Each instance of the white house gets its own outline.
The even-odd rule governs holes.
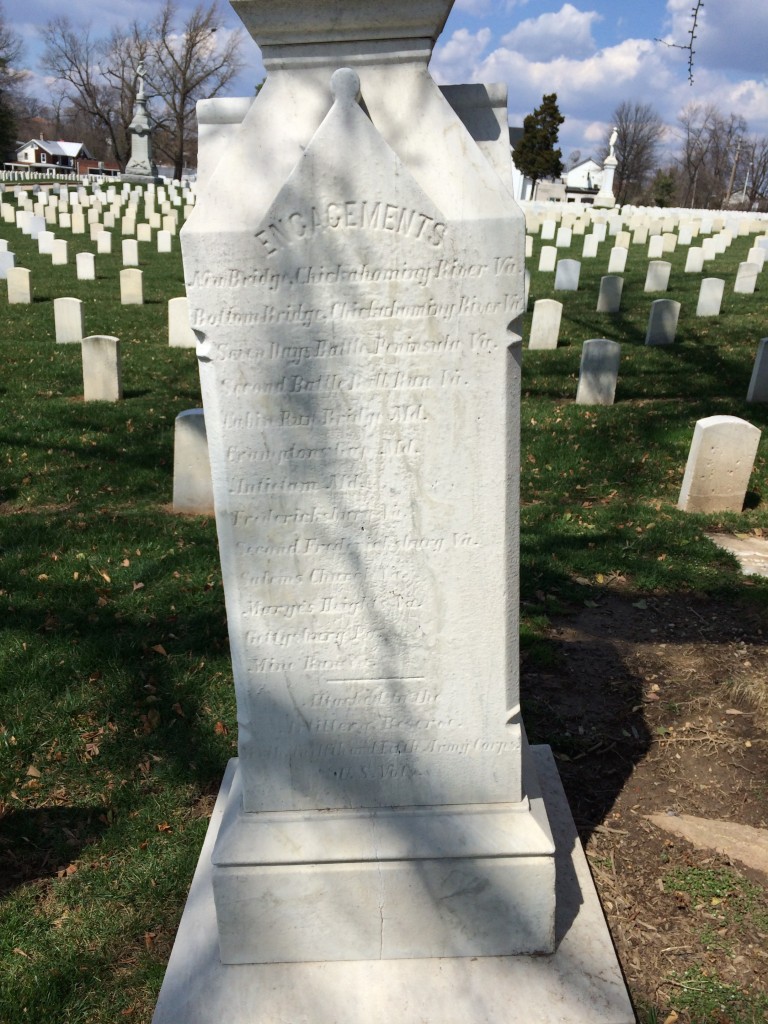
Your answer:
[[[593,189],[598,190],[602,184],[603,166],[590,157],[577,164],[565,173],[564,178],[567,189]]]

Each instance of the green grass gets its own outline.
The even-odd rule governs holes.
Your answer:
[[[760,447],[750,485],[749,509],[739,514],[693,515],[675,509],[696,420],[715,414],[738,415],[764,430],[768,424],[768,407],[745,401],[758,341],[768,334],[765,279],[753,295],[732,295],[732,280],[752,241],[752,236],[735,240],[728,252],[706,268],[706,276],[725,276],[727,283],[720,317],[696,318],[695,311],[701,275],[684,274],[685,249],[666,257],[672,263],[669,296],[682,303],[676,344],[669,348],[645,347],[644,338],[651,302],[662,296],[644,293],[646,246],[630,246],[620,314],[595,313],[600,276],[606,272],[611,242],[601,245],[597,259],[583,260],[579,292],[553,292],[554,274],[537,272],[540,243],[537,239],[531,261],[530,311],[539,298],[556,298],[564,303],[560,347],[553,351],[524,351],[522,425],[523,460],[521,545],[525,579],[547,594],[572,593],[576,578],[594,584],[597,578],[618,572],[639,589],[694,590],[706,593],[736,592],[735,562],[703,536],[704,529],[748,530],[768,528],[768,465],[765,440]],[[607,337],[623,345],[615,406],[589,407],[574,405],[582,342],[591,337]],[[582,240],[575,238],[570,255],[579,256]],[[526,315],[526,337],[530,326],[531,312]]]
[[[184,292],[180,255],[158,256],[152,244],[140,244],[146,305],[119,306],[120,235],[115,231],[113,256],[96,255],[97,282],[77,282],[73,254],[96,249],[87,237],[56,231],[70,240],[70,265],[57,268],[14,228],[0,225],[18,264],[33,271],[34,303],[9,307],[0,291],[0,437],[0,622],[0,864],[0,1022],[7,1024],[35,1021],[101,1024],[149,1020],[206,826],[206,815],[228,758],[235,753],[236,719],[215,531],[212,520],[171,516],[173,422],[178,412],[201,404],[194,352],[167,347],[166,301]],[[703,535],[705,528],[768,529],[765,441],[751,482],[755,506],[741,515],[687,516],[674,508],[695,420],[719,411],[740,415],[764,429],[767,409],[743,402],[758,338],[768,334],[764,296],[726,296],[722,317],[698,323],[692,313],[699,277],[681,275],[682,255],[673,255],[672,292],[683,304],[678,343],[672,350],[647,350],[642,343],[651,296],[643,296],[644,265],[639,248],[631,249],[621,316],[594,314],[599,277],[607,265],[607,244],[597,260],[583,262],[581,292],[565,296],[562,349],[523,353],[522,645],[543,666],[554,662],[544,637],[549,617],[576,601],[595,600],[613,572],[641,591],[695,590],[763,606],[768,590],[760,579],[745,583],[731,557],[715,549]],[[54,344],[52,299],[62,294],[83,299],[86,333],[117,335],[122,343],[125,402],[83,404],[79,346]],[[581,341],[605,335],[624,345],[616,406],[590,410],[573,405]],[[532,271],[531,300],[551,295],[552,276]],[[716,268],[731,274],[750,243],[742,238]]]
[[[686,1021],[690,1024],[763,1024],[768,1017],[768,995],[748,989],[744,989],[725,983],[714,974],[709,974],[700,968],[692,967],[677,979],[673,1003],[678,1009],[686,1012]]]

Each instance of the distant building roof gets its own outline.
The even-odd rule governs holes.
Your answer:
[[[593,158],[590,157],[580,161],[576,164],[569,168],[569,172],[575,170],[589,164],[593,165],[597,169],[602,170],[604,166]]]
[[[19,149],[23,149],[30,145],[43,150],[50,155],[55,156],[62,156],[71,158],[84,157],[92,159],[91,155],[83,143],[79,142],[71,142],[62,140],[56,141],[52,141],[41,139],[32,139],[25,143],[19,145]]]

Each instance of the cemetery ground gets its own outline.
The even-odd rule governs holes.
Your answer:
[[[177,239],[170,257],[140,244],[146,304],[122,307],[119,300],[120,254],[96,256],[96,281],[77,281],[73,253],[96,250],[86,236],[70,236],[70,264],[56,268],[13,226],[2,225],[17,264],[32,270],[34,303],[9,306],[0,294],[2,465],[0,504],[2,644],[0,690],[0,1023],[149,1021],[225,763],[236,751],[236,723],[214,523],[207,517],[178,517],[170,512],[174,418],[200,403],[194,351],[167,347],[166,300],[184,293]],[[695,421],[719,413],[741,416],[766,431],[768,407],[744,401],[758,340],[768,334],[764,281],[753,296],[726,292],[720,317],[695,318],[700,274],[683,274],[684,254],[673,252],[669,296],[683,303],[675,346],[654,349],[643,345],[652,295],[644,294],[645,246],[630,247],[620,314],[594,313],[610,243],[602,243],[597,258],[582,262],[580,291],[555,295],[565,303],[558,350],[523,352],[521,511],[521,628],[524,717],[531,740],[552,744],[638,1014],[645,1024],[756,1024],[768,1016],[768,875],[693,845],[648,821],[648,814],[691,815],[765,828],[768,824],[768,580],[741,575],[733,557],[713,545],[707,531],[768,535],[768,438],[763,437],[743,514],[688,515],[675,508]],[[82,298],[86,333],[116,335],[122,342],[124,402],[83,403],[79,345],[54,342],[52,299],[65,294]],[[623,344],[616,403],[608,408],[573,404],[582,341],[603,336]],[[705,273],[732,279],[752,240],[740,237]],[[552,297],[553,275],[532,270],[531,299]]]

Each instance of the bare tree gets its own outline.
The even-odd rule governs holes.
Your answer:
[[[658,160],[658,149],[664,127],[661,117],[650,104],[633,101],[622,101],[613,112],[613,124],[617,131],[615,154],[617,162],[614,191],[619,205],[636,200],[643,194],[657,168]],[[605,155],[608,152],[606,135]]]
[[[153,40],[149,57],[148,82],[159,106],[153,113],[160,130],[155,138],[155,149],[172,160],[175,177],[181,177],[196,130],[195,106],[198,99],[217,95],[240,70],[243,64],[241,54],[242,35],[239,31],[231,34],[220,43],[217,34],[223,27],[223,20],[216,6],[208,7],[198,4],[183,24],[177,26],[178,10],[175,0],[166,0],[152,28],[151,36]]]
[[[90,27],[76,29],[65,15],[54,19],[41,30],[44,43],[43,67],[56,78],[57,88],[66,98],[60,122],[76,129],[81,139],[101,157],[109,148],[122,169],[130,158],[129,126],[133,116],[137,86],[136,70],[140,61],[146,63],[149,109],[156,126],[155,149],[173,162],[175,174],[180,176],[196,130],[195,105],[199,97],[216,95],[242,68],[240,55],[241,33],[225,34],[217,7],[198,5],[184,22],[179,21],[176,0],[166,0],[152,26],[135,23],[127,30],[113,30],[107,37],[94,37]]]
[[[743,146],[746,150],[747,124],[742,116],[734,113],[726,115],[714,104],[702,104],[693,102],[685,107],[678,119],[682,132],[682,144],[678,162],[680,168],[681,204],[685,206],[708,208],[720,207],[728,198],[728,191],[733,185],[739,155]]]
[[[741,195],[741,205],[750,209],[765,209],[768,202],[768,137],[753,137],[745,141],[744,150],[744,157],[738,167],[735,179],[734,197]]]
[[[110,147],[120,167],[124,167],[130,155],[130,143],[127,129],[131,119],[135,97],[135,67],[148,51],[147,32],[136,23],[128,33],[114,32],[105,39],[92,38],[90,27],[77,28],[63,15],[46,24],[42,31],[45,48],[41,65],[57,79],[57,85],[69,108],[67,120],[78,123],[80,132],[91,136],[91,146],[96,139],[96,152],[102,155],[105,146]]]
[[[17,108],[19,101],[23,96],[21,88],[27,73],[15,67],[22,53],[22,40],[6,22],[4,10],[0,2],[0,158],[4,158],[12,153],[17,129]]]

